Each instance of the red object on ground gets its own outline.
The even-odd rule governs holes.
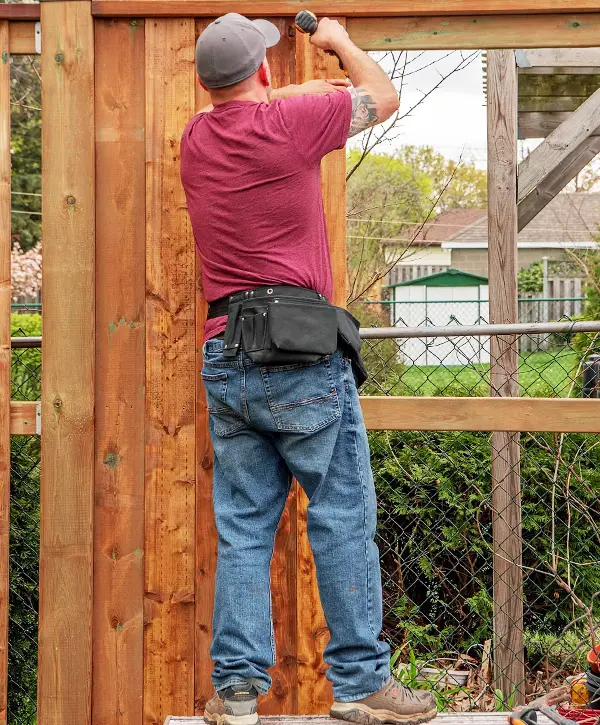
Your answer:
[[[559,714],[566,718],[574,721],[583,725],[600,725],[600,711],[589,709],[577,709],[570,707],[568,703],[565,703],[558,705],[557,710]]]
[[[596,674],[600,674],[600,645],[596,645],[594,649],[590,650],[587,656],[587,660],[590,665],[591,670]]]

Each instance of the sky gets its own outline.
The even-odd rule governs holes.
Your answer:
[[[463,160],[472,160],[479,168],[486,168],[486,113],[483,83],[482,54],[478,51],[427,51],[407,53],[404,77],[401,88],[401,112],[403,117],[399,125],[397,139],[380,147],[390,153],[395,147],[408,144],[432,146],[449,158],[458,159],[463,151]],[[377,59],[381,59],[381,54],[372,54]]]

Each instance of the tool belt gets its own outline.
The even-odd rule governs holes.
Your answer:
[[[333,354],[339,346],[345,356],[350,359],[355,379],[359,387],[367,378],[367,373],[360,355],[361,344],[358,321],[346,310],[332,305],[319,293],[309,289],[285,285],[272,285],[242,292],[215,301],[209,304],[208,320],[228,315],[224,338],[224,359],[234,359],[242,349],[254,363],[265,366],[275,366],[314,363],[324,356]]]

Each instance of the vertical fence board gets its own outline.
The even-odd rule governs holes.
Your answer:
[[[194,418],[195,414],[195,263],[191,229],[179,175],[179,141],[184,127],[194,111],[194,19],[150,19],[145,26],[146,86],[146,433],[145,567],[146,601],[144,651],[144,717],[146,723],[161,725],[167,715],[192,715],[194,710],[195,464]]]
[[[83,1],[47,3],[41,6],[43,83],[42,88],[42,224],[44,244],[43,285],[44,337],[48,342],[42,349],[42,472],[40,524],[40,592],[39,619],[38,725],[89,724],[91,715],[93,526],[94,440],[94,64],[93,27],[90,2]]]
[[[518,322],[517,283],[517,73],[513,51],[488,51],[487,61],[488,85],[488,181],[490,323],[506,324]],[[523,590],[521,516],[520,443],[519,433],[498,432],[491,435],[492,459],[492,495],[494,559],[494,649],[495,685],[507,698],[514,693],[516,703],[523,701],[525,684],[523,636]],[[518,349],[516,337],[492,337],[491,346],[491,378],[492,396],[518,396]]]
[[[114,19],[95,22],[96,200],[96,410],[93,671],[92,724],[97,725],[141,725],[143,674],[144,519],[145,241],[145,185],[144,20]]]
[[[276,536],[271,572],[272,606],[277,655],[277,665],[271,671],[273,683],[271,691],[261,706],[264,715],[293,714],[298,712],[297,683],[297,587],[296,560],[297,552],[296,529],[297,495],[298,483],[294,481]],[[291,21],[287,19],[269,18],[278,28],[281,34],[281,41],[267,53],[272,75],[273,88],[282,87],[296,82],[296,46]]]
[[[196,481],[196,507],[199,525],[196,534],[196,589],[195,612],[195,709],[197,714],[201,714],[208,699],[212,696],[214,689],[211,681],[212,663],[210,657],[210,646],[212,635],[212,617],[214,596],[218,538],[214,516],[212,496],[213,454],[208,425],[208,415],[205,392],[201,377],[203,332],[208,308],[203,292],[199,258],[195,252],[196,274]],[[196,112],[211,103],[209,94],[196,81]],[[197,38],[212,20],[204,19],[196,21],[195,32]]]
[[[306,514],[307,500],[305,494],[299,489],[298,496],[297,531],[298,551],[297,577],[298,659],[298,712],[305,714],[323,714],[328,712],[332,701],[331,687],[325,676],[325,664],[323,660],[323,651],[329,636],[319,597],[313,556],[309,545],[306,528]],[[331,152],[323,161],[321,169],[325,211],[333,271],[334,291],[332,303],[345,307],[347,296],[346,250],[346,217],[345,150]],[[298,33],[296,37],[296,68],[297,82],[301,83],[314,78],[343,77],[336,59],[327,55],[310,44],[308,36]],[[337,18],[344,24],[345,19]]]
[[[9,546],[10,496],[10,377],[11,363],[10,323],[11,281],[10,277],[11,221],[10,209],[11,195],[10,115],[10,74],[9,21],[0,21],[0,725],[5,725],[7,719],[8,635]]]

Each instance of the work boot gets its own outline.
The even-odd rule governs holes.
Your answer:
[[[436,701],[432,694],[425,691],[411,689],[391,679],[381,690],[360,700],[349,702],[334,702],[330,712],[330,716],[362,725],[379,725],[385,723],[399,723],[411,725],[428,721],[435,717],[437,713]]]
[[[204,722],[214,725],[257,725],[259,721],[257,713],[257,705],[258,693],[255,688],[247,684],[237,684],[216,692],[206,704],[204,714]]]

